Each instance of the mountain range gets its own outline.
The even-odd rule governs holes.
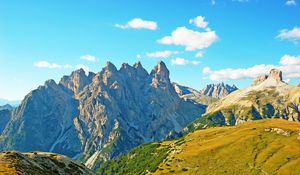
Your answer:
[[[41,151],[34,154],[30,153],[6,152],[2,153],[4,162],[22,158],[31,166],[42,165],[44,161],[53,161],[51,157],[62,154],[84,164],[82,171],[85,175],[92,172],[85,171],[85,167],[96,170],[98,174],[196,174],[247,174],[274,173],[283,174],[291,167],[297,172],[296,164],[299,154],[290,150],[297,150],[300,146],[298,135],[298,127],[300,119],[300,87],[288,84],[282,80],[282,71],[271,69],[269,75],[258,76],[249,87],[242,89],[222,83],[208,85],[200,91],[172,82],[169,77],[169,71],[164,63],[160,61],[149,74],[138,61],[132,66],[125,63],[118,69],[108,61],[106,66],[99,72],[95,73],[91,72],[87,75],[83,69],[76,70],[68,76],[63,76],[57,84],[54,80],[47,80],[45,84],[30,92],[15,109],[5,105],[0,111],[0,150],[15,150],[21,152]],[[243,158],[235,154],[240,152],[244,155],[250,151],[250,156]],[[274,160],[264,155],[275,155],[281,156]],[[24,164],[18,163],[13,166],[23,168]],[[289,148],[283,146],[285,142],[291,144]],[[263,147],[267,145],[271,145],[271,149]],[[60,173],[67,169],[58,169]],[[245,148],[239,146],[243,145],[250,145]],[[230,160],[235,166],[230,165]],[[43,152],[52,152],[57,154],[47,153]],[[275,161],[280,161],[279,165]]]
[[[18,107],[10,111],[0,111],[0,127],[1,131],[0,150],[14,150],[25,152],[36,150],[62,154],[86,163],[87,167],[92,168],[102,162],[110,159],[128,151],[132,148],[146,142],[162,140],[171,132],[179,132],[188,124],[205,112],[206,106],[187,99],[180,98],[176,92],[169,78],[169,72],[166,66],[163,62],[159,62],[149,74],[139,62],[131,66],[127,64],[123,64],[119,70],[110,62],[98,73],[89,72],[88,77],[82,69],[76,70],[69,76],[63,76],[58,84],[53,80],[46,81],[45,84],[30,92],[24,99]]]

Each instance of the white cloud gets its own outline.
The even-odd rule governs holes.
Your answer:
[[[76,64],[76,69],[83,69],[88,76],[89,70],[90,70],[88,66],[80,64],[78,64],[77,66]]]
[[[294,0],[287,0],[286,3],[286,5],[291,6],[295,6],[296,5],[296,1]]]
[[[279,34],[278,33],[277,38],[291,40],[291,41],[295,41],[300,40],[300,27],[295,27],[291,30],[285,29],[281,30]]]
[[[200,61],[191,61],[191,64],[196,65],[200,64]]]
[[[198,16],[194,18],[189,20],[189,23],[192,24],[193,24],[199,28],[203,29],[207,31],[210,31],[211,30],[208,26],[209,23],[206,21],[205,22],[205,17],[201,16]]]
[[[157,22],[153,21],[150,21],[144,20],[140,18],[135,18],[131,20],[126,24],[115,24],[115,28],[116,27],[123,29],[131,28],[138,29],[143,29],[156,30],[157,28]]]
[[[82,60],[84,60],[94,62],[98,59],[97,58],[96,56],[88,55],[84,55],[79,58]]]
[[[292,56],[287,54],[283,56],[280,61],[280,64],[285,65],[299,65],[300,63],[300,55],[296,56]]]
[[[62,65],[54,63],[51,63],[47,61],[36,61],[38,62],[34,62],[33,65],[36,67],[41,68],[56,69],[62,69],[60,68],[68,69],[72,68],[72,66],[68,64]]]
[[[173,44],[175,45],[184,46],[187,51],[193,51],[193,50],[206,48],[208,47],[216,41],[217,41],[218,37],[214,31],[199,32],[188,29],[185,27],[179,27],[174,31],[172,32],[171,36],[166,36],[159,40],[158,41],[159,43],[169,45]]]
[[[198,51],[200,52],[197,52],[195,56],[196,58],[200,58],[204,56],[202,55],[204,55],[202,51]]]
[[[280,61],[280,65],[264,65],[266,64],[255,65],[251,67],[247,68],[239,68],[235,69],[229,68],[218,70],[213,70],[209,67],[205,67],[202,71],[204,75],[208,77],[209,79],[214,81],[232,79],[254,78],[260,75],[268,74],[269,72],[272,68],[276,68],[282,71],[284,76],[287,78],[300,78],[300,63],[298,59],[300,58],[292,56],[286,56],[286,55],[282,57]]]
[[[138,55],[137,53],[136,58],[141,59],[142,57],[139,53]]]
[[[155,52],[147,53],[146,54],[147,57],[158,58],[167,58],[173,55],[178,54],[180,53],[177,51],[172,51],[166,50],[164,51],[159,51]]]
[[[50,63],[47,61],[39,61],[34,63],[33,63],[35,67],[42,68],[51,68],[49,69],[61,68],[62,66],[55,63]]]
[[[189,63],[189,61],[183,58],[179,58],[179,57],[175,59],[173,59],[171,60],[171,64],[174,65],[185,65]]]
[[[179,57],[175,59],[173,59],[171,60],[171,64],[174,65],[185,65],[190,64],[197,65],[201,63],[198,61],[191,61],[184,59],[186,58],[181,58]]]

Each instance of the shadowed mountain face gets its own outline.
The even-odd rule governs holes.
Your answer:
[[[7,104],[6,105],[0,106],[0,110],[12,110],[13,108],[11,105]]]
[[[3,150],[14,149],[20,151],[31,151],[36,150],[54,152],[64,154],[85,161],[88,167],[92,167],[98,161],[107,160],[127,151],[135,146],[145,142],[151,141],[160,140],[173,131],[179,131],[197,117],[204,113],[205,107],[199,104],[181,99],[170,82],[168,70],[163,62],[158,63],[149,75],[139,62],[132,66],[125,64],[118,70],[112,63],[108,62],[106,66],[98,73],[90,73],[87,77],[82,69],[75,71],[69,76],[64,76],[58,84],[51,80],[47,81],[44,85],[29,93],[22,102],[20,106],[5,114],[0,112],[0,117],[5,115],[8,120],[0,121],[3,129],[0,142],[0,148]]]

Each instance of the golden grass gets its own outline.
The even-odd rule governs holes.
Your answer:
[[[300,123],[287,121],[278,119],[263,120],[255,121],[232,127],[224,127],[212,128],[204,130],[199,130],[185,136],[183,144],[177,145],[173,142],[165,142],[164,145],[171,144],[174,150],[160,166],[154,174],[201,174],[205,175],[212,174],[262,174],[299,174],[300,170],[300,140],[297,139],[300,131]],[[274,132],[268,132],[264,130],[267,128],[279,128],[291,133],[290,137]]]

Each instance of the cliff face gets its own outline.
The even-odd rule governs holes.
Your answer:
[[[108,62],[106,66],[99,73],[89,73],[88,77],[83,70],[74,71],[70,76],[64,76],[57,85],[52,79],[48,81],[42,86],[28,94],[19,107],[9,112],[9,120],[5,126],[1,135],[2,138],[0,142],[1,150],[14,149],[20,151],[30,151],[34,150],[49,151],[64,154],[85,161],[88,167],[93,167],[97,160],[104,161],[116,156],[127,151],[135,146],[145,142],[159,140],[163,139],[166,135],[173,131],[179,131],[197,117],[204,113],[205,106],[181,99],[175,91],[169,79],[169,72],[163,61],[157,64],[150,74],[144,69],[140,63],[137,63],[132,66],[125,64],[118,70],[112,63]]]

